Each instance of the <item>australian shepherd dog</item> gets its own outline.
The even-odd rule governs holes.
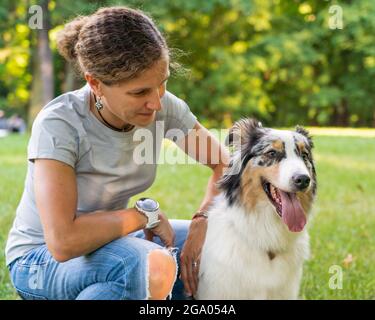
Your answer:
[[[231,162],[218,184],[221,191],[208,213],[208,227],[205,241],[202,250],[199,272],[199,284],[195,299],[297,299],[302,275],[303,263],[309,254],[309,240],[306,225],[316,192],[316,176],[312,154],[313,143],[307,131],[301,127],[296,127],[295,131],[277,130],[263,127],[254,119],[243,119],[234,124],[229,133],[229,142],[232,147]]]

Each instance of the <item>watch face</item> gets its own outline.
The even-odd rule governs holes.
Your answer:
[[[152,199],[148,198],[142,198],[137,201],[138,208],[139,206],[142,210],[149,211],[156,211],[159,207],[159,206],[158,202]]]

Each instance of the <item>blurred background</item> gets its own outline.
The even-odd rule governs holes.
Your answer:
[[[375,41],[375,3],[371,0],[352,1],[294,0],[201,0],[115,1],[95,1],[73,0],[59,1],[1,0],[0,15],[0,106],[7,116],[18,113],[30,124],[41,107],[53,98],[63,92],[78,88],[82,85],[82,81],[74,76],[74,71],[56,51],[55,35],[65,22],[80,14],[89,14],[102,6],[123,4],[142,9],[152,16],[169,41],[169,45],[182,51],[179,61],[189,71],[183,76],[177,76],[169,82],[169,90],[187,101],[196,115],[208,126],[227,126],[234,119],[251,114],[268,125],[289,126],[298,122],[305,125],[375,127]],[[43,28],[39,30],[35,20],[37,11],[32,9],[36,3],[43,9]]]
[[[27,166],[27,145],[33,120],[42,107],[52,99],[64,92],[80,88],[84,83],[56,51],[56,34],[66,22],[79,15],[90,14],[100,7],[114,5],[125,5],[142,10],[151,15],[178,56],[177,60],[185,69],[174,73],[168,83],[168,90],[185,100],[201,122],[209,128],[228,128],[241,117],[256,116],[265,126],[280,127],[294,127],[297,123],[306,126],[314,136],[316,165],[318,176],[318,197],[310,227],[312,254],[305,267],[301,295],[303,299],[375,299],[375,197],[375,105],[375,0],[352,1],[308,0],[187,0],[128,1],[42,0],[0,0],[0,245],[2,251],[22,193]],[[160,165],[155,183],[144,195],[155,197],[171,218],[190,218],[202,199],[210,171],[203,166],[171,165]],[[11,285],[3,257],[0,257],[0,299],[18,299]],[[37,24],[38,7],[43,10],[42,26]]]

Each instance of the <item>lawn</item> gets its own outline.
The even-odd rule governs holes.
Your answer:
[[[311,258],[305,264],[303,281],[300,296],[305,299],[375,299],[375,199],[374,195],[375,187],[375,130],[315,129],[310,129],[315,137],[315,155],[318,178],[318,196],[314,211],[314,216],[309,226],[311,241]],[[197,165],[163,165],[159,166],[156,182],[145,194],[159,200],[161,206],[170,218],[189,218],[197,207],[203,196],[210,169]],[[22,194],[26,168],[26,149],[28,136],[13,135],[0,139],[0,247],[4,250],[6,238],[13,219],[18,202]],[[0,259],[0,299],[17,299],[10,283],[3,255]],[[342,272],[342,283],[337,282],[338,271]]]

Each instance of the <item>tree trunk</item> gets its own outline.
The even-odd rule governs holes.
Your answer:
[[[28,74],[33,74],[33,52],[34,34],[31,30],[28,35],[29,45],[29,54],[27,67],[26,72]],[[32,83],[32,81],[27,85],[27,90],[31,93],[28,102],[25,106],[24,112],[25,120],[25,121],[27,125],[29,129],[30,127],[30,113],[32,94],[32,90],[31,90],[33,81]],[[31,7],[30,6],[30,2],[31,1],[27,0],[26,5],[27,8]],[[26,21],[28,21],[28,13],[26,13],[25,18]]]
[[[340,102],[334,109],[331,122],[334,126],[345,127],[349,126],[349,117],[348,102],[346,98],[342,98]]]
[[[50,17],[48,7],[49,0],[41,0],[41,5],[43,13],[43,28],[40,30],[38,30],[38,54],[40,61],[40,69],[41,73],[42,89],[43,105],[47,104],[50,101],[54,98],[54,88],[53,65],[53,59],[52,52],[49,45],[49,38],[48,34],[50,29]]]
[[[32,72],[32,79],[30,103],[28,109],[28,125],[31,126],[35,118],[43,106],[53,99],[54,95],[53,59],[51,50],[49,44],[48,32],[50,28],[50,20],[48,8],[48,4],[49,0],[42,0],[40,4],[43,11],[43,28],[37,32],[37,42],[36,46],[31,48]]]
[[[32,61],[32,78],[31,91],[30,102],[28,110],[28,124],[30,129],[36,116],[41,109],[43,105],[43,101],[42,92],[43,90],[42,85],[40,68],[37,47],[31,49]]]

